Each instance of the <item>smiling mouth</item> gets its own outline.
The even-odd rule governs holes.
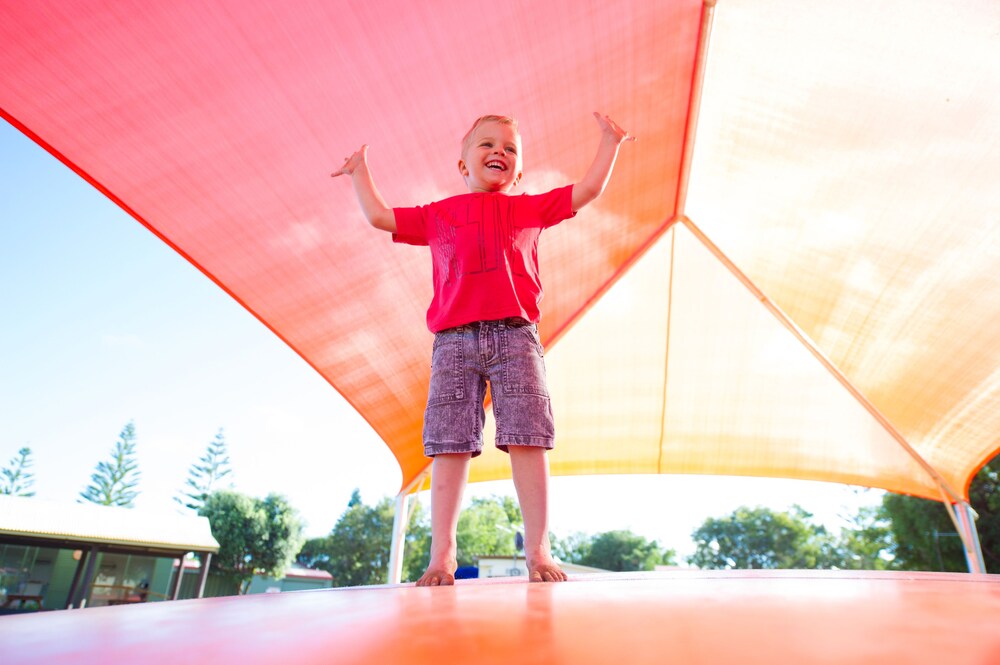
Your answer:
[[[485,167],[492,170],[501,171],[506,171],[507,169],[506,164],[498,160],[491,160],[486,163]]]

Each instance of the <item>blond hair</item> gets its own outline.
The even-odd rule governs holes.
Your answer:
[[[518,130],[518,124],[516,119],[510,116],[488,114],[490,115],[484,115],[478,118],[462,140],[462,150],[461,155],[464,157],[471,146],[473,136],[477,128],[481,125],[487,122],[496,122],[500,124],[511,126],[516,133]]]

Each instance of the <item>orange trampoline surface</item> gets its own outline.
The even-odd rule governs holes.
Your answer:
[[[836,571],[680,571],[579,576],[559,585],[528,584],[518,579],[468,580],[450,588],[418,588],[408,585],[336,589],[62,611],[0,619],[0,661],[6,664],[115,663],[435,663],[670,663],[813,664],[822,663],[979,664],[1000,663],[1000,577],[989,575]]]

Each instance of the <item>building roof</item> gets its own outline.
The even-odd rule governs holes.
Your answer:
[[[332,574],[327,571],[319,569],[311,569],[297,563],[293,563],[285,570],[284,578],[305,579],[318,579],[333,580]]]
[[[219,545],[212,535],[208,518],[200,516],[76,503],[53,502],[32,498],[0,496],[0,538],[12,536],[84,544],[91,543],[181,552],[218,552]]]
[[[327,571],[319,569],[310,569],[298,563],[293,562],[285,571],[281,578],[288,579],[314,579],[333,580],[332,574]],[[198,571],[201,567],[201,561],[196,558],[185,558],[183,562],[186,573],[190,571]],[[178,565],[175,561],[174,568]]]

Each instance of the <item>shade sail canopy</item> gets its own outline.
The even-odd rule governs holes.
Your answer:
[[[989,2],[724,3],[716,9],[710,52],[703,58],[708,11],[698,0],[604,3],[356,3],[338,2],[145,3],[121,1],[10,3],[0,6],[0,113],[113,199],[255,314],[330,382],[371,424],[398,459],[406,487],[428,466],[419,441],[432,340],[423,323],[432,280],[426,250],[398,246],[363,222],[349,184],[327,175],[364,142],[381,191],[392,205],[416,205],[461,192],[458,142],[476,116],[494,111],[518,116],[525,148],[525,191],[541,192],[583,176],[599,138],[591,111],[607,112],[641,139],[624,148],[607,193],[575,218],[544,233],[540,268],[546,288],[542,325],[559,433],[553,473],[717,473],[763,475],[857,483],[939,499],[938,480],[963,493],[975,471],[1000,448],[1000,352],[993,340],[1000,321],[1000,242],[999,7]],[[853,396],[699,239],[699,228],[757,285],[864,397]],[[493,451],[473,466],[473,481],[509,474],[507,463]],[[699,66],[706,74],[698,115]],[[687,141],[698,119],[698,142]]]

